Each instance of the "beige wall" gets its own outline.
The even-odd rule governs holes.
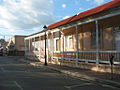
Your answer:
[[[22,36],[15,36],[15,40],[16,44],[15,42],[15,48],[19,51],[23,51],[24,49],[24,44],[25,46],[24,42],[24,38],[26,37]]]
[[[12,41],[15,46],[15,49],[19,51],[23,51],[24,47],[25,43],[24,45],[24,40],[25,36],[14,36],[9,39],[8,40],[8,47]]]
[[[103,50],[111,50],[115,49],[113,47],[113,27],[116,26],[120,26],[120,21],[115,19],[120,19],[120,14],[119,16],[113,17],[107,19],[101,20],[99,22],[99,26],[100,38],[99,36],[100,42],[100,49]],[[80,51],[85,50],[83,51],[96,50],[96,46],[91,46],[91,30],[96,30],[96,26],[95,22],[90,23],[81,25],[78,26],[78,47]],[[76,48],[76,28],[74,27],[67,29],[64,30],[65,42],[65,50],[68,51],[72,51],[74,50],[75,52]],[[73,46],[72,48],[68,48],[67,45],[67,37],[70,35],[72,35],[73,42]],[[59,38],[60,46],[59,44],[60,48],[59,50],[61,50],[61,34],[59,31],[59,36],[60,40]],[[55,39],[55,36],[54,37]]]
[[[113,27],[116,26],[120,26],[120,15],[113,17],[111,17],[106,19],[100,20],[98,21],[99,25],[100,39],[99,37],[100,41],[100,49],[103,50],[111,50],[115,49],[113,47]],[[96,50],[96,46],[91,46],[91,30],[96,30],[96,26],[95,22],[90,22],[92,23],[83,24],[78,26],[78,49],[81,51],[91,51]],[[71,27],[73,28],[64,29],[64,34],[65,38],[66,38],[69,36],[70,35],[72,35],[72,38],[73,46],[70,48],[67,47],[67,39],[66,39],[65,39],[65,50],[68,51],[76,51],[76,27]],[[85,18],[86,19],[82,19],[78,21],[74,22],[70,24],[64,25],[60,27],[59,28],[62,28],[66,26],[69,26],[78,22],[82,22],[83,21],[92,19],[98,17],[106,15],[108,13],[102,13],[104,14],[99,14]],[[59,51],[63,50],[61,48],[61,31],[57,31],[59,32],[54,32],[53,35],[54,40],[57,36],[59,39]],[[49,51],[51,51],[51,47],[53,46],[54,48],[54,52],[55,50],[55,42],[51,42],[51,34],[49,34]],[[41,36],[41,42],[40,40],[41,46],[41,54],[42,52],[44,56],[44,36]],[[53,31],[58,30],[58,28],[56,28],[55,28],[50,31]],[[33,41],[31,38],[31,42]],[[31,45],[32,47],[32,42]]]

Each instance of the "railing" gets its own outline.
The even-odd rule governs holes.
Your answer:
[[[62,53],[60,52],[55,52],[57,53],[53,53],[53,57],[60,57],[58,58],[62,57]]]
[[[112,55],[114,56],[114,64],[120,64],[120,52],[118,51],[99,51],[99,63],[110,63],[109,60],[110,60],[109,56]],[[90,62],[94,62],[95,64],[96,60],[96,51],[79,51],[78,54],[78,61]],[[76,53],[78,52],[74,51],[64,51],[64,60],[76,60]],[[39,56],[39,51],[37,51],[31,52],[33,51],[29,52],[27,50],[26,55],[27,56],[34,57],[35,56]],[[63,52],[59,52],[61,51],[57,52],[54,52],[53,55],[54,58],[61,59],[63,58]],[[41,52],[41,58],[44,58],[44,52]]]
[[[116,51],[99,51],[99,63],[109,63],[110,58],[108,57],[111,55],[115,56],[114,57],[114,64],[120,64],[120,52]],[[96,53],[98,52],[94,51],[79,51],[78,54],[78,61],[96,62]],[[76,53],[78,52],[74,51],[64,51],[64,57],[65,60],[76,60]],[[54,52],[53,57],[56,58],[60,58],[61,60],[62,56],[63,53],[62,52]]]
[[[96,51],[79,51],[78,54],[78,60],[81,61],[94,62],[96,62]]]
[[[100,51],[99,57],[101,64],[103,61],[103,63],[107,62],[105,63],[109,62],[109,56],[112,55],[114,56],[114,64],[120,64],[120,52],[118,51]]]

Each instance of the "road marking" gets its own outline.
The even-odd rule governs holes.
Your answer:
[[[90,85],[93,83],[83,83],[85,84],[77,85],[67,86],[63,86],[68,89],[69,89],[78,87]]]
[[[20,86],[22,85],[20,85],[15,81],[14,80],[15,85],[21,90],[22,90],[24,89]]]

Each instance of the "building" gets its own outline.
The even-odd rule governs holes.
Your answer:
[[[95,70],[99,71],[110,72],[110,56],[113,55],[114,57],[115,73],[120,73],[118,69],[120,64],[120,0],[114,0],[112,1],[107,3],[99,6],[95,8],[85,11],[73,16],[63,20],[55,23],[48,26],[46,33],[47,33],[47,56],[48,62],[57,64],[70,66],[83,68]],[[39,60],[42,62],[44,62],[45,53],[44,55],[45,47],[44,46],[45,40],[45,30],[41,30],[43,31],[30,35],[25,38],[25,44],[28,49],[26,50],[26,54],[25,54],[27,58],[34,58],[34,60]]]
[[[24,38],[27,36],[16,35],[8,39],[7,49],[9,53],[7,54],[11,55],[15,55],[22,56],[24,55],[25,47],[24,42]]]

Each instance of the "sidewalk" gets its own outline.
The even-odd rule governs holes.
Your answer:
[[[45,67],[59,72],[70,75],[74,77],[81,78],[88,80],[90,80],[94,82],[104,83],[105,84],[114,86],[120,88],[120,75],[114,74],[113,79],[112,81],[111,78],[111,74],[109,73],[105,73],[97,72],[89,70],[82,69],[78,68],[74,68],[65,66],[54,65],[52,64],[48,64],[48,66],[45,66]],[[25,62],[33,66],[38,66],[39,67],[44,66],[44,64],[40,62],[35,62],[22,59],[20,59],[20,61]]]

